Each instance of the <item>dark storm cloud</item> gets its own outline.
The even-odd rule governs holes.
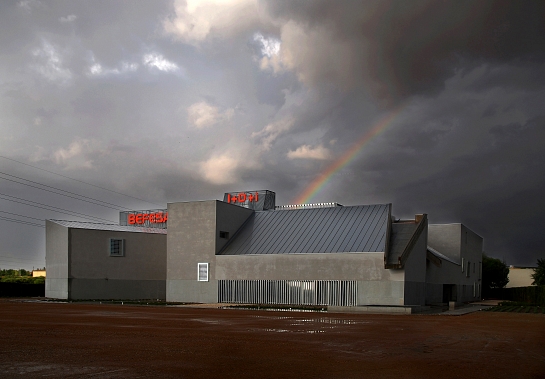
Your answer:
[[[343,3],[326,1],[305,2],[268,2],[268,9],[276,16],[287,20],[295,19],[309,29],[326,27],[333,36],[333,40],[348,43],[354,53],[346,59],[353,59],[351,78],[359,84],[366,80],[371,81],[375,94],[379,97],[395,101],[416,94],[436,94],[443,89],[444,82],[458,67],[468,69],[484,61],[503,62],[542,62],[545,58],[545,3],[537,1],[515,2],[511,1],[443,2],[426,0],[417,2],[395,1],[378,1],[361,4],[354,2]]]

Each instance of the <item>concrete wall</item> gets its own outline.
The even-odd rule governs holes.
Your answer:
[[[45,282],[45,296],[51,298],[68,299],[69,256],[68,252],[69,248],[68,228],[61,226],[50,221],[46,221],[46,268],[47,274]]]
[[[216,244],[215,255],[228,243],[228,239],[220,238],[219,232],[224,231],[229,233],[229,239],[233,237],[236,232],[254,212],[251,210],[235,205],[219,201],[216,201]]]
[[[160,234],[79,229],[69,229],[70,255],[69,296],[72,299],[166,299],[166,235]],[[109,238],[124,239],[125,253],[124,257],[112,257],[109,253]]]
[[[427,223],[412,250],[404,266],[405,275],[404,290],[404,305],[425,305],[426,289],[426,256],[428,237],[428,226]]]
[[[219,231],[228,232],[230,239],[254,211],[248,209],[214,200],[210,201],[174,203],[168,203],[169,222],[169,230],[167,240],[167,301],[211,303],[217,302],[216,254],[229,240],[219,238]],[[197,272],[198,263],[209,263],[209,281],[197,281]]]
[[[323,254],[302,254],[240,255],[228,256],[220,255],[216,256],[216,279],[235,280],[354,280],[358,282],[358,305],[403,305],[404,299],[404,270],[392,270],[384,269],[384,253],[325,253]]]
[[[427,269],[426,278],[426,304],[443,303],[443,284],[455,285],[460,281],[463,275],[461,271],[461,265],[454,264],[446,260],[442,260],[441,267],[438,267],[431,262],[427,261],[426,264]]]
[[[458,263],[461,263],[460,250],[461,237],[462,231],[461,232],[462,225],[458,223],[454,224],[430,224],[428,227],[428,245]]]
[[[456,285],[457,303],[474,301],[480,298],[482,289],[482,260],[483,238],[462,224],[429,225],[428,245],[455,261],[458,264],[452,264],[444,259],[440,268],[428,262],[426,280],[427,303],[438,302],[439,297],[443,299],[443,284]]]

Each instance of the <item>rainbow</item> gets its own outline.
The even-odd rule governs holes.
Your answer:
[[[303,204],[307,203],[319,192],[335,173],[347,165],[354,159],[367,143],[386,129],[393,121],[404,107],[401,106],[396,109],[380,120],[356,142],[353,146],[334,162],[327,167],[320,175],[309,184],[306,188],[291,204]]]

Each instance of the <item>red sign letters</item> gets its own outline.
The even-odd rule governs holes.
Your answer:
[[[168,213],[164,213],[158,212],[160,213],[128,214],[128,224],[144,224],[147,220],[150,223],[162,223],[167,222],[168,218]]]
[[[247,193],[241,193],[230,195],[232,194],[227,194],[227,202],[230,203],[244,203],[247,201],[251,203],[252,202],[257,202],[258,200],[258,192],[253,193],[255,194]]]

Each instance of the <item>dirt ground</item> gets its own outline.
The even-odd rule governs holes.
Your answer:
[[[377,315],[211,309],[32,302],[0,298],[0,378],[7,378],[320,378],[545,378],[545,315],[481,312],[460,316],[430,315]]]

